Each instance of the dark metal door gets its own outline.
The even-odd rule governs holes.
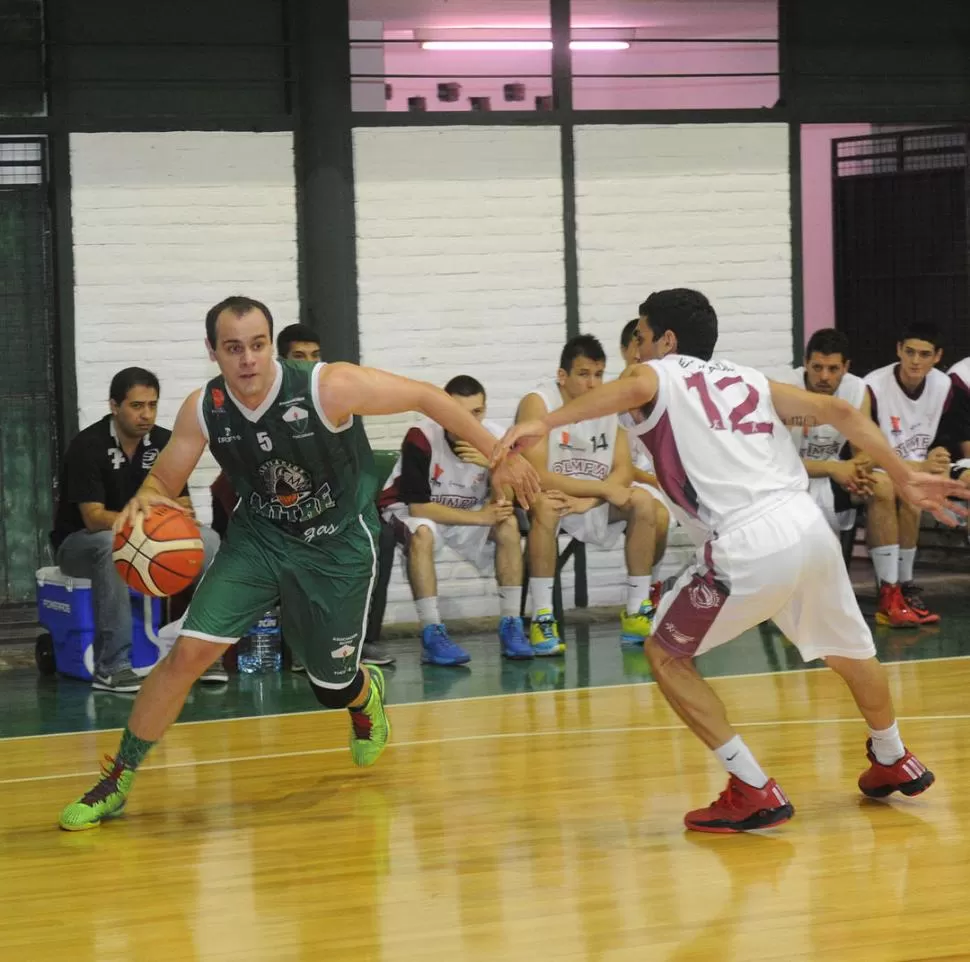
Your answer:
[[[34,600],[35,569],[49,562],[48,535],[51,524],[57,443],[53,337],[54,323],[51,258],[51,233],[44,139],[38,138],[0,138],[0,605],[21,604]]]

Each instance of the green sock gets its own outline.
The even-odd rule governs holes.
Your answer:
[[[126,726],[121,741],[115,760],[119,764],[132,771],[136,770],[156,742],[141,739],[136,736]]]

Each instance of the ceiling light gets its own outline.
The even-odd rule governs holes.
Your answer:
[[[421,43],[422,49],[434,51],[549,51],[553,49],[553,42],[546,40],[503,41],[499,40],[456,40],[454,41],[426,41]],[[576,51],[603,51],[628,49],[630,45],[627,41],[593,40],[570,41],[570,49]]]

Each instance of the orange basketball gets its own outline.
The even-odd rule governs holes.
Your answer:
[[[114,536],[113,559],[117,572],[129,586],[142,593],[162,597],[178,594],[192,583],[202,572],[204,559],[203,544],[198,526],[192,518],[169,507],[157,506],[133,527],[128,524]]]

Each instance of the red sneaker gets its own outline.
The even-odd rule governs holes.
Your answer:
[[[909,797],[923,793],[934,783],[935,777],[909,750],[898,760],[891,765],[884,765],[878,762],[872,750],[872,742],[869,738],[866,745],[870,768],[861,775],[858,782],[859,787],[863,794],[871,798],[885,798],[897,790]]]
[[[921,625],[937,624],[940,620],[939,614],[931,612],[926,605],[920,588],[915,582],[906,582],[900,584],[900,589],[905,605],[916,615]]]
[[[920,617],[909,608],[904,598],[899,584],[891,584],[885,583],[880,586],[878,607],[875,617],[876,623],[894,628],[916,628],[922,623]]]
[[[756,788],[731,775],[726,789],[709,807],[688,812],[685,818],[685,827],[697,831],[715,833],[735,833],[779,825],[791,819],[795,809],[773,779],[761,788]]]

